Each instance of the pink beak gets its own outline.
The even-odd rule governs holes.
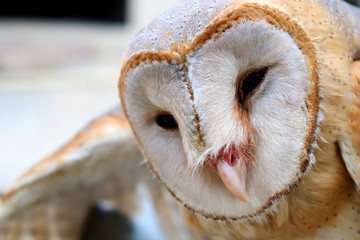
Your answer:
[[[235,148],[233,145],[230,149],[226,150],[223,148],[217,155],[210,157],[210,162],[212,166],[216,169],[218,174],[227,188],[232,194],[235,197],[242,201],[246,202],[250,202],[250,198],[245,188],[246,188],[247,161],[248,156],[247,152],[245,148]]]

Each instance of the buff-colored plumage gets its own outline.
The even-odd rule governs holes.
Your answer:
[[[103,199],[113,199],[120,210],[132,217],[141,204],[133,199],[144,197],[136,190],[139,185],[148,189],[158,212],[160,225],[165,239],[360,239],[360,197],[358,192],[360,181],[360,10],[341,1],[323,0],[300,0],[296,1],[274,0],[225,0],[221,1],[184,1],[149,25],[131,42],[128,57],[124,61],[119,82],[119,89],[124,111],[117,110],[96,120],[61,149],[25,173],[2,198],[0,208],[0,239],[10,240],[21,239],[79,239],[86,214],[91,204]],[[180,124],[180,128],[190,128],[189,132],[183,131],[183,141],[179,143],[185,150],[173,155],[186,155],[189,165],[194,164],[200,173],[207,173],[213,170],[201,169],[194,159],[207,150],[208,133],[201,102],[209,99],[198,99],[200,88],[193,79],[209,76],[191,70],[211,46],[228,34],[237,34],[230,30],[235,27],[259,27],[288,41],[290,57],[297,58],[298,69],[304,69],[307,75],[303,106],[305,113],[299,160],[288,166],[297,172],[286,180],[279,179],[280,190],[271,188],[269,199],[264,201],[250,190],[254,203],[247,204],[235,202],[239,208],[233,209],[238,215],[230,215],[232,208],[221,204],[233,202],[230,193],[225,199],[214,203],[219,210],[210,211],[199,199],[199,207],[176,182],[188,180],[186,178],[172,183],[154,157],[151,140],[140,134],[148,122],[135,118],[137,112],[129,107],[138,105],[143,93],[130,92],[138,86],[134,83],[138,78],[151,79],[142,86],[149,96],[159,94],[145,89],[155,84],[151,81],[158,76],[172,81],[183,79],[177,83],[183,91],[180,104],[166,98],[158,104],[185,105],[177,108],[176,117],[189,113],[186,119],[188,126]],[[175,198],[163,190],[144,166],[139,166],[142,156],[136,145],[135,138],[148,162],[162,182]],[[250,136],[256,127],[241,109],[235,109],[246,130],[242,136]],[[182,173],[182,168],[168,169],[172,178],[177,179]],[[214,195],[205,201],[212,201],[218,197]],[[163,71],[150,71],[153,66]],[[180,210],[176,207],[176,198],[180,203]],[[170,97],[173,90],[166,89]],[[216,183],[211,174],[208,179]],[[173,132],[170,140],[177,138]],[[166,147],[161,146],[170,157]],[[226,209],[221,216],[221,209]]]

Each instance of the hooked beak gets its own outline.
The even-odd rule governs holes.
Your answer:
[[[242,148],[243,147],[237,148],[233,146],[225,150],[223,147],[218,154],[214,156],[211,156],[209,160],[211,165],[213,166],[224,184],[234,197],[246,203],[250,202],[250,198],[246,190],[247,161],[246,149]]]

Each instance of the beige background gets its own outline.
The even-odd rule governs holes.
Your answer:
[[[58,148],[89,122],[93,118],[107,111],[119,103],[117,92],[117,81],[121,61],[126,51],[127,42],[149,21],[178,1],[176,0],[129,0],[129,25],[111,25],[75,22],[53,22],[21,20],[0,20],[0,192],[6,189],[14,179],[32,165]]]

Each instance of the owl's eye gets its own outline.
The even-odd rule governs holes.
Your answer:
[[[170,114],[161,114],[157,116],[155,121],[158,126],[166,130],[176,130],[178,127],[178,125],[174,117]]]
[[[267,67],[264,68],[255,70],[251,72],[241,81],[241,85],[239,89],[239,96],[240,102],[244,102],[247,98],[249,96],[258,88],[264,79],[268,69]]]

